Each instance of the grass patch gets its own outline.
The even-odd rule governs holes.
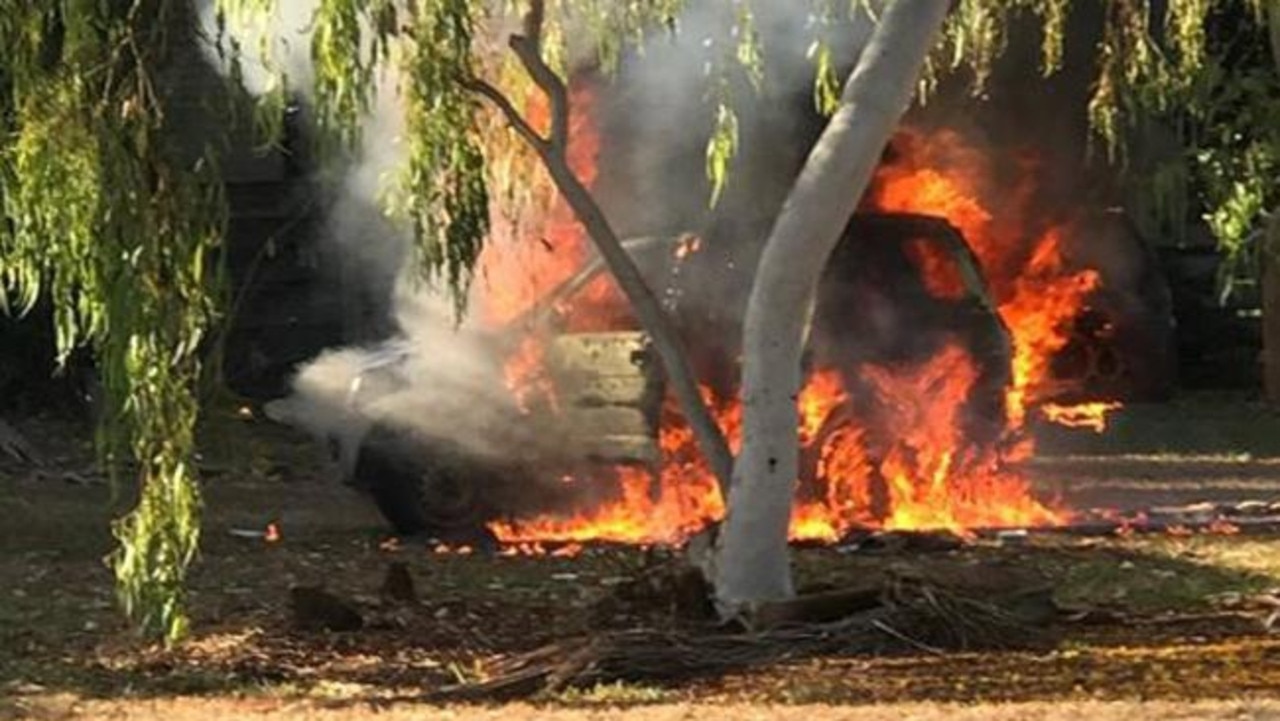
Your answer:
[[[1262,592],[1280,584],[1280,563],[1245,563],[1246,559],[1258,560],[1261,549],[1268,548],[1272,557],[1280,550],[1280,542],[1273,540],[1265,542],[1228,537],[1209,539],[1182,539],[1164,538],[1116,542],[1112,545],[1087,548],[1057,556],[1043,556],[1038,563],[1055,581],[1057,599],[1065,605],[1076,607],[1100,606],[1121,609],[1139,615],[1200,612],[1211,608],[1216,598],[1229,593],[1248,595]]]
[[[615,707],[651,705],[669,703],[678,700],[678,694],[672,690],[653,686],[619,683],[598,684],[587,689],[569,689],[545,696],[543,700],[560,705],[577,707],[586,706],[598,706]]]

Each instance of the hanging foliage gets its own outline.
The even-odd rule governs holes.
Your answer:
[[[421,267],[445,279],[452,293],[458,315],[463,313],[471,272],[489,228],[489,203],[485,172],[485,159],[475,127],[478,102],[458,80],[473,75],[473,41],[476,19],[472,5],[464,0],[426,0],[419,5],[411,29],[412,41],[403,64],[406,82],[409,158],[403,185]]]
[[[1096,52],[1097,73],[1086,111],[1091,129],[1110,160],[1125,168],[1130,144],[1157,124],[1176,131],[1184,153],[1131,178],[1146,206],[1155,210],[1154,221],[1177,239],[1188,221],[1188,210],[1197,207],[1226,254],[1220,281],[1225,300],[1237,278],[1255,278],[1265,215],[1280,202],[1280,131],[1274,119],[1280,115],[1280,4],[1271,0],[1245,0],[1228,4],[1211,0],[1168,0],[1159,14],[1151,0],[1108,0],[1102,7],[1101,39]],[[1043,67],[1047,75],[1060,67],[1069,6],[1066,0],[959,0],[949,20],[939,52],[945,66],[968,69],[978,93],[986,86],[993,62],[1004,48],[1012,20],[1019,11],[1032,12],[1043,25]]]
[[[175,640],[186,631],[184,579],[199,540],[199,494],[191,459],[197,410],[195,385],[200,372],[198,345],[214,316],[216,291],[210,255],[221,239],[223,207],[217,180],[207,162],[180,160],[164,124],[164,99],[159,73],[167,56],[169,27],[183,3],[151,0],[116,3],[32,3],[0,0],[0,98],[5,132],[0,138],[0,288],[23,311],[44,295],[53,302],[58,358],[65,359],[78,344],[94,348],[108,409],[98,433],[100,454],[115,473],[129,468],[127,489],[137,488],[138,506],[114,525],[120,546],[111,558],[123,607],[144,632]]]

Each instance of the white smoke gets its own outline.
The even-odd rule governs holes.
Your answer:
[[[201,34],[208,39],[205,50],[211,63],[225,74],[231,74],[233,55],[240,61],[241,80],[246,91],[259,97],[275,88],[279,76],[283,74],[291,88],[300,90],[312,87],[314,78],[311,50],[313,19],[320,0],[291,0],[275,3],[272,15],[265,19],[266,27],[257,27],[256,23],[244,27],[233,19],[220,29],[216,0],[199,0],[198,12]]]
[[[405,107],[394,68],[383,68],[377,75],[372,106],[363,119],[359,146],[345,161],[330,186],[321,241],[345,289],[357,288],[390,299],[392,319],[402,338],[389,347],[353,347],[330,350],[298,370],[292,397],[271,404],[267,411],[278,420],[301,426],[321,437],[355,440],[374,422],[391,422],[432,436],[452,438],[481,453],[497,453],[491,444],[504,435],[493,431],[514,415],[492,338],[467,325],[458,327],[448,295],[418,280],[408,268],[409,239],[406,228],[388,218],[382,210],[383,198],[400,172],[405,158]],[[256,95],[270,91],[283,75],[289,95],[309,103],[314,77],[311,48],[317,0],[280,1],[265,27],[241,27],[229,22],[220,43],[213,40],[205,47],[207,59],[226,75],[232,71],[231,49],[236,48],[245,91]],[[204,36],[220,39],[214,0],[203,0],[199,13]],[[383,364],[386,370],[369,370]]]
[[[399,171],[404,157],[404,106],[394,69],[384,68],[376,75],[372,107],[363,120],[360,145],[340,170],[340,181],[328,210],[324,239],[350,283],[387,287],[401,273],[408,240],[403,230],[386,221],[380,209],[382,198]],[[290,96],[310,101],[315,75],[311,51],[315,16],[320,0],[293,0],[278,2],[265,24],[229,22],[220,31],[215,0],[200,0],[199,18],[203,35],[210,40],[204,47],[207,59],[222,73],[230,75],[236,62],[245,91],[258,97],[274,89],[282,79]]]
[[[689,3],[673,34],[654,32],[640,49],[628,55],[601,103],[607,135],[623,139],[606,146],[607,161],[614,169],[599,187],[600,200],[622,235],[693,232],[708,234],[706,248],[695,261],[698,282],[685,301],[730,328],[740,322],[757,254],[806,157],[819,125],[813,95],[816,70],[811,52],[820,36],[826,40],[838,71],[852,67],[875,26],[862,11],[845,21],[825,27],[807,11],[814,4],[792,0],[760,0],[750,3],[763,61],[763,83],[754,88],[733,64],[739,38],[731,35],[733,4],[720,2]],[[725,195],[714,210],[709,209],[710,187],[706,178],[705,153],[714,118],[712,75],[727,68],[733,81],[731,102],[739,118],[740,146],[730,171]]]

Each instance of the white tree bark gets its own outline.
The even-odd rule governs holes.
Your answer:
[[[727,517],[720,536],[714,571],[717,601],[725,615],[736,615],[762,602],[793,596],[787,541],[788,526],[798,468],[797,396],[801,386],[801,358],[806,332],[804,321],[824,266],[867,186],[892,131],[910,103],[928,50],[937,36],[950,4],[948,0],[895,0],[888,4],[844,89],[838,110],[814,147],[768,239],[757,270],[745,317],[743,385],[744,419],[742,450],[735,463]]]

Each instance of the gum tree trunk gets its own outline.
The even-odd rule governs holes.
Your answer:
[[[879,24],[843,91],[840,107],[815,145],[768,239],[756,274],[745,317],[743,386],[744,442],[734,468],[727,518],[720,536],[714,574],[717,600],[724,615],[736,615],[761,603],[793,596],[787,541],[788,526],[798,468],[797,396],[801,385],[801,356],[806,334],[805,321],[822,269],[870,180],[888,138],[911,101],[926,56],[939,31],[950,4],[948,0],[894,0],[881,13]]]

